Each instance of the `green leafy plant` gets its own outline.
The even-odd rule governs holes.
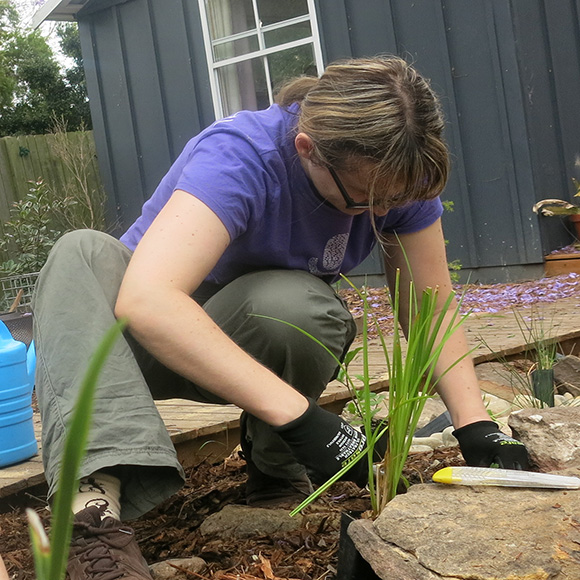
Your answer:
[[[440,309],[436,308],[439,302],[437,289],[427,288],[419,298],[411,281],[409,289],[410,305],[407,321],[408,331],[406,356],[400,326],[400,273],[397,272],[391,305],[395,319],[395,332],[392,346],[388,345],[378,320],[369,310],[365,289],[359,290],[345,278],[362,300],[363,311],[362,345],[349,354],[343,363],[321,342],[310,334],[291,323],[270,317],[264,317],[287,324],[307,336],[322,347],[336,362],[340,369],[339,378],[350,390],[353,396],[352,410],[357,410],[362,429],[367,439],[367,447],[357,457],[321,486],[310,496],[292,511],[291,515],[297,514],[325,491],[348,471],[356,462],[365,459],[368,463],[368,482],[373,513],[378,514],[395,495],[416,427],[425,403],[440,379],[469,353],[457,360],[438,377],[434,377],[435,366],[446,342],[463,322],[467,314],[461,315],[453,303],[454,296],[450,295]],[[372,392],[369,359],[370,342],[368,332],[370,324],[376,328],[387,367],[389,382],[389,411],[387,419],[375,420],[378,399],[383,395]],[[379,468],[375,469],[373,459],[377,444],[386,435],[388,436],[387,451]],[[356,356],[362,356],[363,375],[351,376],[349,365]],[[355,378],[362,382],[362,386],[356,383]]]
[[[389,377],[388,445],[382,464],[377,473],[377,495],[374,507],[376,513],[380,513],[386,504],[395,497],[416,428],[426,401],[444,375],[469,354],[462,356],[435,378],[435,367],[446,343],[468,316],[459,314],[459,307],[454,306],[454,294],[449,295],[438,311],[439,298],[437,289],[426,288],[419,299],[411,281],[409,291],[409,308],[407,324],[407,353],[403,354],[402,335],[400,328],[400,277],[397,273],[392,301],[395,329],[391,355],[383,333],[378,332],[387,365]]]
[[[10,220],[4,224],[4,235],[0,240],[0,250],[9,256],[18,256],[9,259],[0,264],[0,274],[9,275],[38,272],[44,264],[53,245],[64,232],[63,228],[59,226],[57,217],[58,213],[66,211],[70,201],[66,199],[55,199],[45,181],[40,179],[35,182],[31,182],[29,192],[25,198],[14,203],[10,211]]]
[[[448,268],[450,272],[450,278],[453,283],[459,283],[460,279],[459,277],[459,273],[462,268],[462,263],[458,258],[449,262],[448,263]],[[454,202],[450,200],[442,200],[442,204],[445,211],[450,212],[454,212]],[[445,245],[447,246],[449,242],[448,240],[445,240]]]
[[[95,391],[100,372],[115,342],[125,327],[125,321],[120,320],[107,332],[92,357],[80,388],[78,398],[67,435],[53,508],[52,530],[49,539],[36,512],[30,508],[26,510],[29,523],[37,580],[60,580],[64,579],[72,530],[72,502],[78,486],[78,472],[84,455],[89,432]]]

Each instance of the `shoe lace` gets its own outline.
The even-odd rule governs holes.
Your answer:
[[[121,526],[105,528],[96,528],[89,525],[84,534],[76,537],[71,541],[71,554],[77,557],[80,561],[89,564],[85,569],[87,576],[87,580],[115,580],[124,576],[124,571],[118,565],[119,558],[111,551],[111,544],[109,541],[109,535],[121,533],[132,534],[131,531]]]

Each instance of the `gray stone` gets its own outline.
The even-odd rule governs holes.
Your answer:
[[[511,413],[508,422],[514,437],[524,443],[528,449],[532,461],[541,472],[556,471],[580,467],[580,407],[556,407],[540,409],[525,409]]]
[[[362,557],[368,562],[379,577],[385,580],[436,580],[440,578],[423,567],[412,554],[407,553],[394,545],[385,543],[378,534],[372,521],[368,520],[355,520],[348,526],[348,534]]]
[[[513,374],[518,371],[513,370],[508,363],[493,361],[477,364],[475,368],[476,375],[479,380],[488,382],[511,389],[517,380]]]
[[[187,558],[173,559],[153,564],[149,567],[153,580],[180,579],[191,578],[193,575],[200,574],[206,569],[206,563],[203,559],[196,557]]]
[[[557,392],[562,394],[567,392],[571,393],[574,397],[580,396],[580,358],[573,355],[568,355],[558,360],[554,366],[554,379],[556,386]]]
[[[267,509],[236,505],[228,505],[219,512],[212,515],[205,519],[199,529],[203,536],[218,535],[225,538],[248,538],[258,536],[267,536],[299,529],[302,524],[302,516],[291,517],[288,510],[280,509]]]
[[[425,403],[423,411],[417,425],[417,429],[419,429],[426,425],[431,421],[446,411],[446,408],[444,404],[438,396],[428,397]],[[388,417],[389,407],[388,392],[384,392],[385,398],[380,404],[379,408],[375,416],[376,419],[382,419]]]
[[[442,484],[423,484],[410,487],[408,494],[400,495],[389,503],[375,522],[353,522],[347,529],[356,546],[382,580],[476,579],[481,580],[567,580],[580,578],[580,519],[580,491],[536,490],[490,487],[447,486]]]

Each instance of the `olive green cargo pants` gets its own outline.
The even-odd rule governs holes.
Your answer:
[[[131,252],[115,238],[100,232],[81,230],[63,236],[55,246],[39,276],[33,300],[35,342],[37,350],[36,390],[42,419],[43,458],[50,496],[54,494],[67,426],[88,361],[102,337],[115,321],[113,310],[118,292]],[[80,476],[114,467],[122,480],[122,518],[130,519],[143,514],[177,491],[183,482],[183,471],[167,431],[154,403],[155,399],[180,398],[211,403],[227,403],[163,366],[127,333],[116,344],[102,372],[97,389],[91,434]],[[304,271],[271,270],[246,274],[222,288],[204,285],[194,297],[223,330],[239,345],[279,376],[304,394],[317,399],[336,372],[336,362],[321,346],[287,324],[248,315],[256,313],[287,321],[315,336],[339,358],[344,355],[356,333],[353,319],[343,303],[328,284]],[[304,468],[295,462],[286,444],[262,421],[249,416],[248,434],[252,441],[252,459],[263,472],[278,477],[291,477],[304,473]]]

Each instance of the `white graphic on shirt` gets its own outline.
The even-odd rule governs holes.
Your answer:
[[[318,269],[319,260],[315,257],[310,258],[308,262],[309,272],[314,275],[318,276],[338,273],[343,262],[349,237],[349,233],[344,233],[332,237],[327,243],[323,252],[322,265],[323,271]]]

